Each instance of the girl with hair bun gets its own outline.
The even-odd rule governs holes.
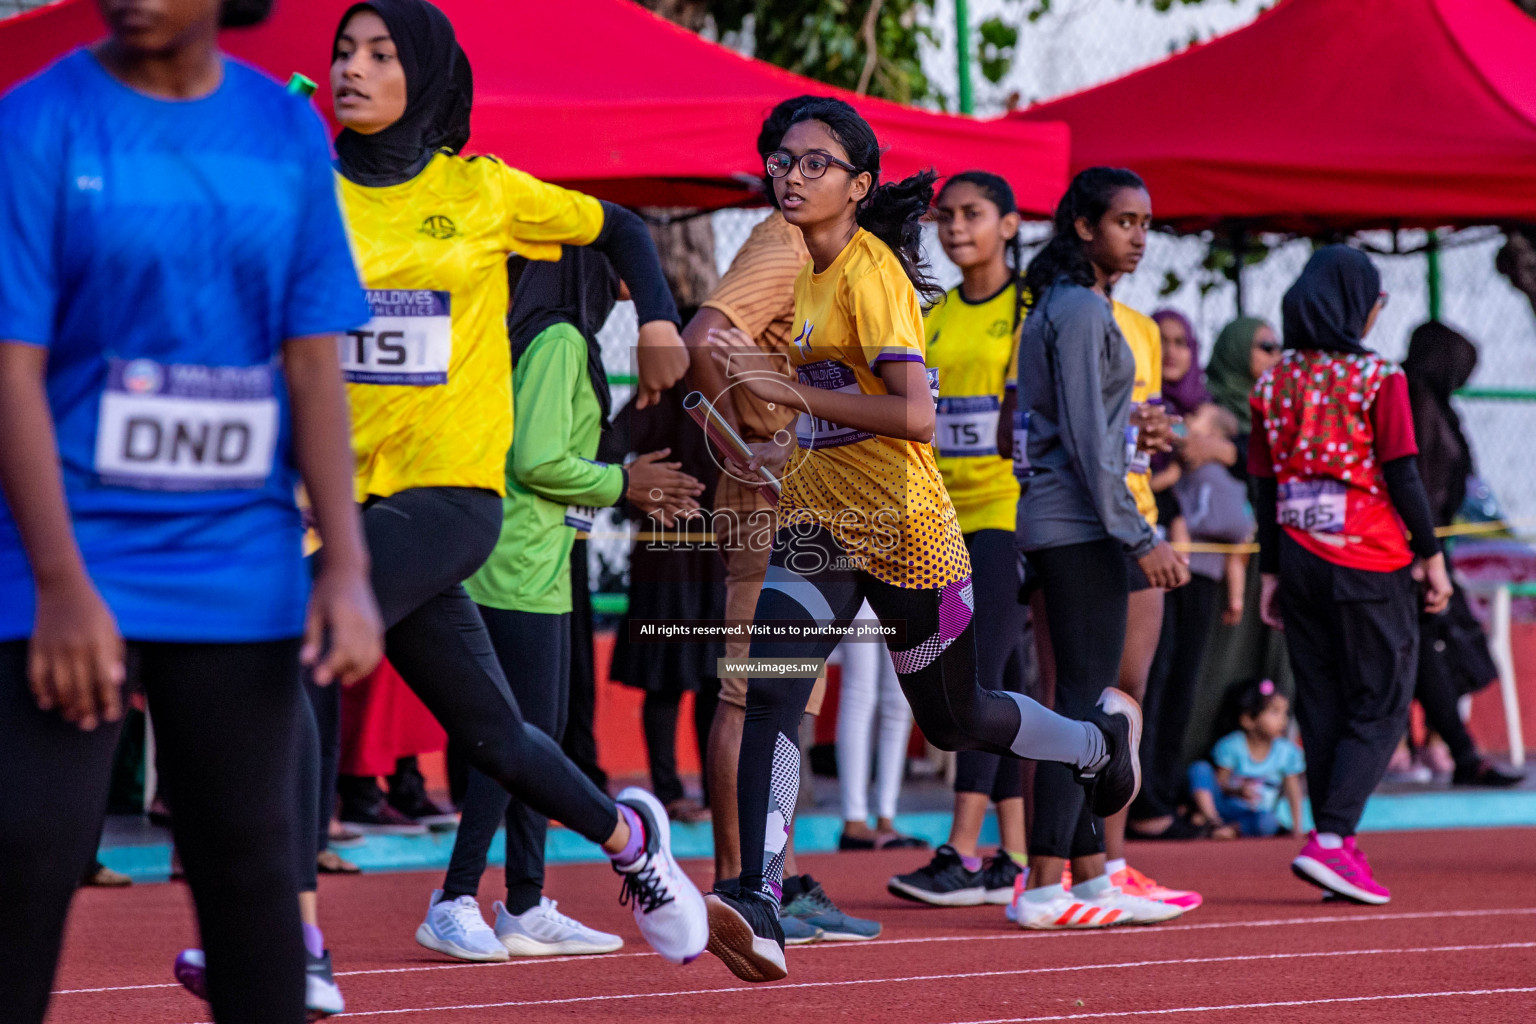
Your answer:
[[[812,258],[795,283],[795,322],[800,325],[790,357],[799,382],[745,373],[731,375],[761,398],[800,410],[792,446],[787,432],[757,450],[749,470],[768,465],[783,474],[779,529],[754,620],[777,635],[753,637],[750,656],[807,662],[803,673],[750,679],[738,781],[743,869],[738,885],[720,884],[708,898],[712,950],[744,981],[770,981],[786,976],[778,914],[784,851],[799,778],[798,723],[816,678],[815,664],[831,652],[866,598],[879,618],[903,690],[925,735],[937,745],[1062,762],[1075,767],[1098,809],[1111,814],[1135,796],[1138,717],[1132,703],[1116,701],[1085,709],[1082,722],[1058,716],[1020,694],[984,690],[977,684],[970,558],[931,449],[936,419],[932,376],[926,365],[919,295],[937,295],[921,261],[920,223],[932,200],[933,171],[880,186],[880,150],[872,129],[852,107],[838,99],[813,99],[796,112],[779,146],[764,162],[786,220],[800,229]],[[752,341],[735,330],[714,333],[715,356],[730,374],[728,356]]]

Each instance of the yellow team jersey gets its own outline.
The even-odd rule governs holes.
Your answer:
[[[965,299],[958,288],[950,290],[925,318],[927,364],[939,373],[939,394],[934,446],[937,465],[964,534],[986,529],[1014,530],[1020,487],[1009,460],[999,456],[995,437],[1004,389],[1016,348],[1015,324],[1022,322],[1017,283],[1012,281],[998,294],[976,303]]]
[[[505,322],[509,299],[506,259],[513,252],[535,260],[558,260],[561,244],[586,245],[595,240],[603,225],[602,207],[594,198],[541,182],[490,157],[461,158],[441,152],[411,181],[388,187],[363,187],[339,177],[339,189],[361,277],[374,313],[371,323],[342,337],[342,365],[348,384],[356,462],[355,488],[358,501],[424,485],[474,487],[505,495],[505,466],[513,425],[510,350]]]
[[[785,472],[779,508],[781,525],[816,521],[829,530],[862,570],[892,585],[915,589],[936,589],[970,576],[970,564],[955,512],[946,493],[930,445],[876,435],[803,414],[796,421],[797,450]],[[799,326],[789,354],[801,384],[849,394],[883,395],[888,393],[876,367],[883,360],[924,361],[922,314],[916,294],[895,254],[880,240],[861,228],[831,265],[819,274],[807,263],[794,282],[795,321]]]
[[[1157,323],[1149,317],[1117,301],[1113,301],[1113,315],[1134,356],[1136,374],[1131,401],[1138,404],[1161,392],[1161,336]],[[1149,525],[1156,526],[1158,517],[1156,502],[1151,487],[1149,473],[1131,471],[1127,476],[1127,485],[1137,505],[1138,510]]]

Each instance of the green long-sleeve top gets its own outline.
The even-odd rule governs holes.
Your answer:
[[[498,544],[489,559],[464,586],[479,605],[549,615],[572,611],[569,559],[578,527],[588,529],[596,509],[618,503],[626,486],[623,467],[593,461],[599,444],[601,416],[587,370],[587,342],[573,326],[561,322],[546,329],[534,339],[513,368],[514,441],[507,457],[503,520]]]

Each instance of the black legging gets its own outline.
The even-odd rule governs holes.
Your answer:
[[[654,796],[665,805],[684,798],[686,791],[678,773],[676,755],[680,706],[682,691],[646,692],[642,708],[642,724]],[[708,736],[718,704],[720,685],[718,679],[701,680],[701,688],[694,692],[692,723],[700,752],[707,750]]]
[[[1054,708],[1067,717],[1082,717],[1093,707],[1103,689],[1117,684],[1127,625],[1129,582],[1125,556],[1118,541],[1107,539],[1030,551],[1026,555],[1040,583],[1055,666]],[[1103,830],[1087,806],[1082,788],[1065,765],[1042,763],[1035,768],[1033,812],[1028,839],[1029,855],[1061,858],[1084,857],[1104,852]]]
[[[1054,715],[1028,698],[981,688],[977,681],[969,579],[928,590],[896,587],[849,565],[849,557],[825,528],[800,526],[779,529],[753,621],[760,624],[808,631],[823,625],[849,626],[866,598],[883,625],[896,627],[901,634],[887,644],[917,725],[932,744],[947,750],[971,749],[1003,754],[1025,751],[1031,756],[1087,766],[1103,754],[1103,736],[1095,727]],[[738,775],[743,891],[766,891],[776,896],[781,885],[784,851],[799,785],[798,724],[817,677],[813,671],[797,678],[750,678]],[[752,639],[750,657],[823,661],[837,645],[840,637],[822,634],[803,639]],[[773,854],[764,865],[770,812],[774,818]]]
[[[213,1017],[222,1024],[297,1024],[305,1020],[305,964],[292,851],[310,840],[309,822],[299,822],[295,803],[301,724],[307,711],[300,683],[298,639],[261,643],[227,644],[128,643],[129,689],[140,683],[148,696],[167,799],[174,808],[173,833],[192,891],[208,965],[207,984]],[[89,734],[36,706],[27,686],[27,642],[0,643],[0,835],[0,1015],[7,1023],[34,1024],[44,1019],[71,895],[96,850],[120,723],[104,723]]]
[[[1019,602],[1020,581],[1018,560],[1013,532],[1001,530],[978,530],[963,536],[970,556],[975,602],[975,635],[978,682],[985,689],[1025,693],[1023,634],[1027,607]],[[955,793],[980,793],[995,803],[1022,796],[1022,767],[1019,758],[965,749],[957,753],[954,788]]]
[[[544,885],[545,847],[548,819],[534,812],[478,770],[471,768],[460,822],[444,886],[445,898],[476,894],[497,827],[506,821],[505,875],[508,911],[516,916],[538,906]],[[478,606],[499,661],[503,665],[526,722],[540,729],[557,744],[562,740],[567,717],[570,650],[570,614],[542,614]]]
[[[1159,644],[1149,673],[1143,703],[1143,730],[1140,750],[1144,783],[1131,811],[1131,818],[1138,821],[1166,817],[1176,811],[1185,790],[1186,768],[1182,752],[1206,649],[1209,642],[1222,589],[1221,581],[1195,574],[1187,585],[1166,593]]]
[[[384,652],[396,670],[442,725],[468,762],[539,814],[554,819],[593,842],[605,842],[618,823],[616,805],[574,766],[548,735],[524,721],[501,668],[479,611],[461,584],[491,555],[500,533],[503,503],[493,492],[478,489],[439,487],[405,490],[387,498],[370,500],[364,507],[363,522],[372,560],[372,582],[386,628]]]

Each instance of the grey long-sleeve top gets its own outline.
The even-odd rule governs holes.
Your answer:
[[[1020,339],[1017,384],[1018,408],[1029,415],[1027,449],[1031,474],[1023,482],[1018,521],[1019,540],[1026,550],[1058,547],[1112,537],[1134,558],[1147,554],[1157,543],[1156,534],[1139,513],[1125,482],[1127,467],[1126,437],[1135,373],[1134,357],[1113,318],[1110,302],[1093,291],[1061,277],[1027,316]]]

